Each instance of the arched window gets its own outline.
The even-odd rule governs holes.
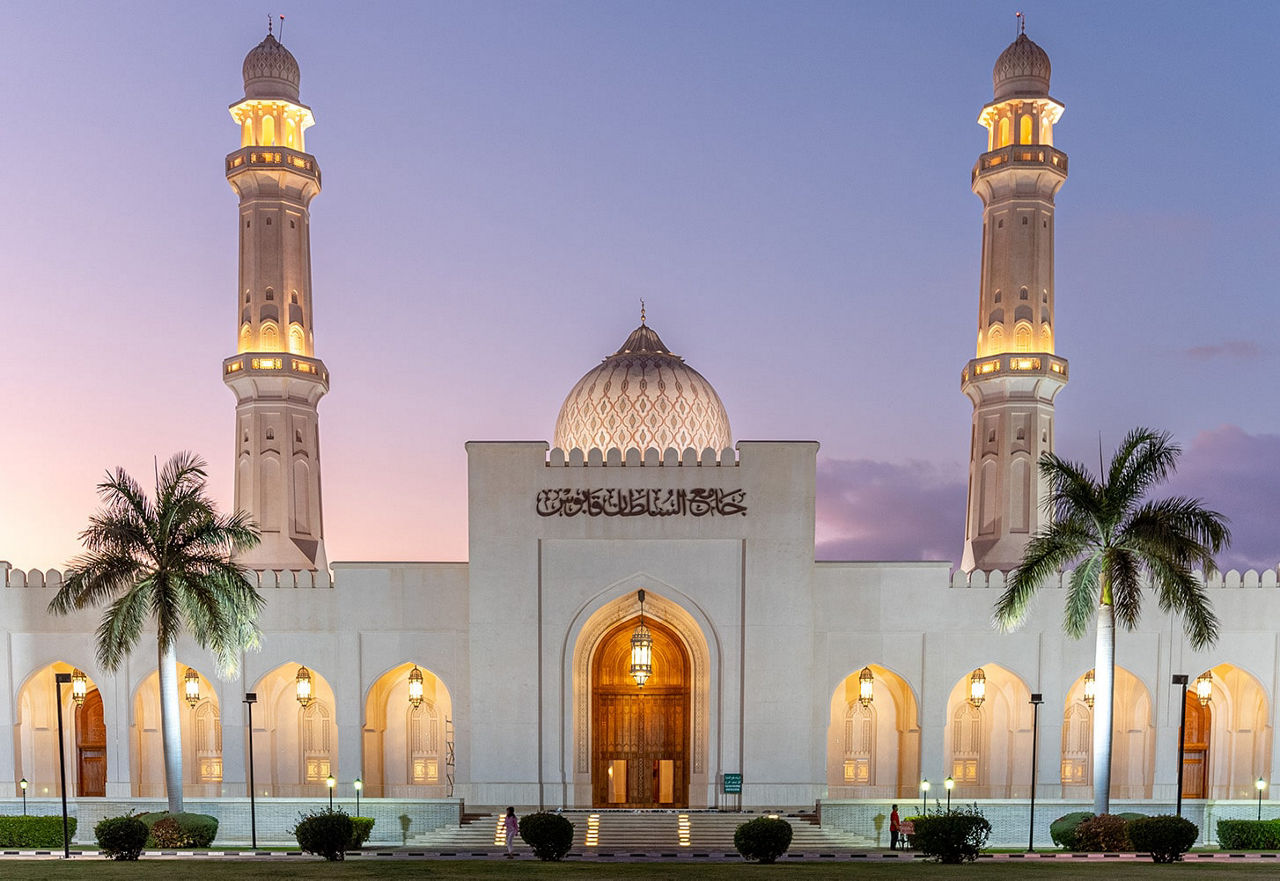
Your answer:
[[[297,355],[305,355],[304,333],[300,325],[295,323],[290,326],[289,335],[289,353]]]
[[[252,146],[254,142],[253,135],[252,117],[246,116],[242,123],[242,147],[248,146]]]
[[[1062,755],[1061,766],[1062,784],[1067,785],[1089,785],[1091,776],[1091,753],[1092,721],[1090,709],[1082,702],[1076,701],[1067,711],[1062,722]]]
[[[1002,352],[1004,344],[1003,335],[1003,330],[1001,326],[990,327],[988,334],[988,354],[998,354]]]
[[[952,776],[957,784],[977,785],[980,781],[982,724],[981,709],[974,707],[966,701],[957,708],[953,717],[952,728]]]
[[[239,343],[238,352],[245,352],[250,350],[252,344],[251,342],[252,334],[250,324],[246,322],[242,325],[239,336]]]
[[[1019,324],[1015,330],[1015,351],[1020,352],[1030,352],[1032,335],[1030,326],[1025,324]]]
[[[994,303],[1000,303],[1002,299],[1002,293],[998,288],[994,293],[993,299]]]
[[[1053,337],[1051,327],[1047,324],[1042,324],[1040,329],[1041,351],[1053,353]]]
[[[330,712],[323,702],[314,699],[301,713],[300,723],[301,727],[304,770],[304,779],[306,783],[324,783],[331,772],[331,737]]]
[[[292,117],[286,117],[285,126],[285,146],[296,149],[296,123]]]
[[[871,785],[875,782],[872,761],[876,724],[874,706],[862,706],[860,701],[849,702],[845,716],[843,773],[844,783],[850,785]]]
[[[408,720],[409,737],[408,741],[410,782],[414,784],[433,784],[439,782],[439,720],[437,711],[433,702],[425,700],[420,706],[410,708]]]
[[[1011,142],[1011,125],[1009,117],[1005,116],[1000,120],[999,129],[999,134],[998,147],[1008,146]]]
[[[222,733],[218,708],[212,700],[205,700],[198,705],[194,713],[195,729],[194,743],[196,752],[197,778],[199,783],[219,783],[222,779]]]
[[[1025,113],[1020,120],[1019,144],[1032,144],[1033,123],[1031,115]]]
[[[259,350],[265,352],[274,352],[279,351],[278,331],[275,325],[270,323],[265,323],[260,330],[260,343]]]
[[[264,115],[261,121],[261,129],[262,135],[260,141],[261,145],[266,146],[275,146],[275,123],[274,116],[270,115]]]
[[[272,287],[267,287],[265,291],[265,301],[274,301],[274,291]],[[1024,294],[1023,298],[1025,299],[1025,288],[1022,294]]]
[[[291,292],[290,299],[290,304],[296,305],[299,303],[298,292],[295,290]]]

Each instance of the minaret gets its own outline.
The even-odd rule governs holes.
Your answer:
[[[1040,504],[1046,493],[1036,466],[1040,455],[1054,448],[1053,420],[1054,398],[1068,380],[1068,363],[1054,354],[1054,198],[1067,176],[1067,156],[1053,147],[1053,127],[1065,108],[1049,95],[1050,61],[1045,52],[1022,32],[998,58],[993,72],[994,100],[983,108],[978,121],[988,130],[988,146],[972,170],[972,189],[983,201],[983,238],[976,355],[962,372],[962,389],[974,404],[965,548],[962,569],[1015,569],[1029,539],[1046,519]]]
[[[328,370],[314,355],[308,204],[320,190],[320,172],[314,157],[304,152],[304,132],[314,122],[310,108],[299,103],[300,66],[271,33],[244,58],[244,98],[230,107],[231,116],[241,128],[241,147],[226,157],[226,178],[239,198],[239,284],[237,290],[237,355],[223,361],[224,380],[237,396],[235,508],[249,512],[262,530],[262,543],[241,560],[253,568],[306,570],[327,569],[323,538],[317,404],[328,389]]]

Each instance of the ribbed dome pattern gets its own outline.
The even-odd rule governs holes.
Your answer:
[[[278,99],[299,102],[300,68],[294,57],[273,35],[269,35],[246,55],[242,68],[246,98]]]
[[[1022,95],[1048,95],[1050,83],[1051,65],[1047,53],[1023,33],[1001,53],[996,62],[993,71],[993,86],[996,100]]]
[[[564,401],[555,428],[554,445],[563,449],[638,450],[675,448],[714,449],[717,453],[733,444],[727,413],[717,393],[707,380],[666,347],[653,329],[644,324],[632,332],[619,350],[581,378]]]

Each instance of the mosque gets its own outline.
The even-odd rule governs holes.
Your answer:
[[[267,600],[262,651],[246,655],[239,679],[218,681],[212,658],[189,642],[178,652],[187,703],[181,721],[187,808],[220,815],[227,830],[244,824],[250,741],[260,822],[286,824],[334,782],[345,800],[358,777],[368,814],[444,825],[466,805],[585,809],[821,807],[823,822],[855,827],[890,800],[919,800],[923,779],[953,780],[955,797],[1024,818],[1035,763],[1047,820],[1091,799],[1092,642],[1062,635],[1059,591],[1046,590],[1022,630],[1004,635],[991,628],[992,605],[1042,516],[1036,458],[1054,446],[1054,400],[1070,378],[1054,334],[1054,210],[1069,164],[1054,138],[1065,107],[1051,95],[1048,54],[1023,33],[995,61],[993,97],[978,114],[987,139],[970,175],[983,220],[976,356],[960,369],[960,388],[974,403],[962,569],[945,562],[815,562],[815,441],[742,441],[711,382],[667,346],[646,317],[624,341],[602,340],[583,360],[607,354],[568,390],[551,441],[469,442],[468,563],[343,563],[325,556],[318,408],[331,380],[314,335],[309,206],[322,189],[318,160],[304,149],[313,111],[300,101],[298,61],[270,34],[243,60],[244,96],[229,107],[241,144],[225,157],[225,175],[240,204],[235,351],[220,365],[235,399],[235,503],[260,523],[264,541],[245,559]],[[1195,811],[1252,810],[1256,780],[1270,786],[1277,763],[1275,690],[1280,679],[1280,597],[1275,570],[1226,573],[1207,584],[1224,631],[1215,649],[1192,652],[1177,621],[1148,607],[1138,630],[1118,637],[1112,798],[1170,805],[1179,783]],[[23,790],[36,801],[57,796],[60,708],[69,790],[82,821],[159,800],[165,794],[154,656],[142,650],[114,675],[95,662],[96,610],[60,619],[45,612],[61,572],[0,566],[0,722],[0,810],[12,810]],[[53,673],[73,674],[59,709]],[[1185,693],[1186,724],[1181,768],[1177,743]],[[1188,674],[1190,691],[1170,686],[1173,674]]]

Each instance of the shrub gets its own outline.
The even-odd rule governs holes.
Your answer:
[[[1280,820],[1219,820],[1217,824],[1217,836],[1220,847],[1225,850],[1256,850],[1280,848]]]
[[[353,838],[354,826],[351,817],[341,810],[326,810],[306,815],[300,815],[299,820],[292,832],[295,836],[301,849],[306,852],[322,856],[327,860],[332,861],[344,860],[346,850]]]
[[[1199,834],[1197,825],[1182,817],[1170,815],[1159,815],[1148,817],[1138,817],[1129,823],[1128,834],[1134,848],[1139,851],[1151,853],[1152,860],[1157,863],[1169,863],[1181,860],[1183,854],[1195,844]]]
[[[375,823],[375,819],[367,817],[352,817],[353,833],[351,841],[348,849],[353,850],[359,850],[368,839]]]
[[[102,855],[111,859],[137,861],[144,848],[149,834],[146,826],[139,818],[129,815],[107,818],[99,822],[95,827],[95,835]]]
[[[62,815],[42,815],[40,816],[0,816],[0,848],[60,848],[64,846]],[[77,818],[68,817],[68,830],[70,837],[74,838],[77,826]]]
[[[1093,852],[1108,852],[1131,851],[1133,848],[1127,833],[1128,820],[1120,816],[1111,814],[1103,814],[1092,817],[1080,823],[1076,830],[1074,850]]]
[[[1076,850],[1076,832],[1079,825],[1086,820],[1092,818],[1093,814],[1089,812],[1072,812],[1057,819],[1050,824],[1050,834],[1054,843],[1067,850]]]
[[[219,825],[218,819],[213,816],[186,812],[171,814],[167,812],[138,813],[137,817],[152,831],[147,843],[147,847],[189,847],[202,848],[209,847],[215,838]],[[156,826],[167,819],[177,824],[180,834],[173,835],[166,824],[163,836],[168,843],[162,842],[155,830]]]
[[[734,847],[745,860],[758,860],[762,863],[773,863],[787,851],[793,836],[793,831],[789,822],[777,818],[759,817],[737,826],[734,835]]]
[[[163,848],[176,848],[188,846],[189,840],[176,820],[171,817],[165,817],[156,821],[151,827],[150,836],[147,840],[147,845]]]
[[[986,844],[991,832],[990,824],[975,805],[968,808],[959,808],[914,818],[914,834],[910,836],[910,844],[925,856],[934,858],[943,863],[959,863],[976,860],[981,850]]]
[[[574,826],[568,819],[559,814],[547,812],[538,812],[525,815],[519,822],[519,831],[521,839],[531,847],[534,853],[541,861],[560,861],[573,845]]]

